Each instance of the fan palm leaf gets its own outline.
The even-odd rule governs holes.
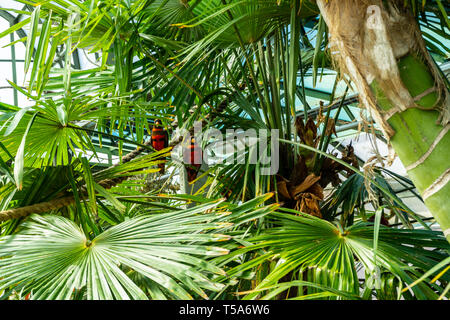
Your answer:
[[[247,294],[244,299],[256,299],[262,290],[268,294],[274,285],[286,282],[285,290],[294,285],[282,277],[293,271],[298,277],[306,276],[308,281],[357,296],[360,294],[360,283],[356,265],[361,262],[366,274],[365,286],[369,286],[375,272],[382,270],[398,277],[405,286],[419,279],[422,271],[431,269],[434,265],[447,257],[450,246],[440,232],[427,230],[400,230],[381,226],[379,230],[376,251],[374,247],[374,224],[361,222],[344,230],[340,226],[312,216],[302,214],[298,216],[292,215],[292,210],[282,209],[283,212],[277,212],[269,215],[274,227],[263,231],[260,235],[249,240],[252,244],[231,254],[234,256],[252,251],[257,252],[263,248],[265,254],[254,258],[260,263],[274,261],[271,271],[254,287],[255,291]],[[434,285],[429,286],[423,284],[412,288],[415,299],[436,299],[444,288]],[[250,260],[227,271],[228,275],[237,275],[253,267],[254,261]],[[324,290],[306,289],[300,285],[295,296],[320,292]],[[450,274],[446,273],[441,280],[447,281],[450,279]],[[412,298],[409,294],[405,298]]]
[[[221,203],[218,201],[189,210],[152,216],[135,217],[110,228],[91,240],[76,224],[66,218],[52,215],[42,216],[34,216],[23,225],[19,234],[2,238],[0,248],[1,289],[12,287],[31,294],[31,299],[70,299],[74,291],[86,287],[86,299],[147,299],[146,294],[128,276],[125,267],[133,270],[152,281],[167,298],[192,299],[192,293],[207,298],[204,290],[219,290],[221,285],[208,279],[207,274],[223,274],[222,270],[205,260],[209,257],[225,254],[227,250],[208,244],[227,239],[227,236],[204,232],[220,228],[216,222],[218,217],[215,213],[202,214],[199,219],[198,213],[213,209]]]

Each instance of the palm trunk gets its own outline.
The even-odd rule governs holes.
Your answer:
[[[450,168],[448,159],[450,154],[449,115],[449,93],[445,83],[426,49],[417,24],[415,20],[403,5],[404,1],[360,0],[316,0],[319,8],[329,28],[332,48],[341,69],[353,80],[358,90],[362,104],[367,108],[390,142],[407,170],[408,174],[421,194],[428,208],[441,227],[448,241],[450,241],[450,216],[449,212],[450,186]]]

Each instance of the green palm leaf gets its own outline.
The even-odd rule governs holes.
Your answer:
[[[349,296],[359,295],[360,286],[356,267],[357,263],[361,263],[365,269],[366,275],[372,275],[377,269],[385,271],[398,277],[406,285],[418,279],[422,275],[420,271],[431,269],[434,265],[448,256],[449,245],[443,236],[438,232],[427,230],[400,230],[380,226],[375,261],[374,238],[374,225],[366,223],[358,223],[345,230],[327,221],[310,216],[303,215],[297,216],[292,215],[293,210],[286,210],[290,213],[274,213],[270,214],[274,228],[264,230],[261,235],[250,240],[254,244],[231,254],[235,255],[257,250],[264,249],[266,253],[262,261],[258,255],[259,264],[264,261],[278,261],[267,276],[244,299],[255,299],[261,291],[273,289],[274,285],[283,282],[283,277],[292,272],[298,276],[306,276],[310,282],[343,292],[342,296]],[[428,286],[422,283],[422,286],[417,286],[412,289],[415,299],[436,299],[443,288],[436,286]],[[237,275],[253,267],[253,259],[242,264],[226,272],[230,275]],[[323,292],[323,288],[319,290],[315,289],[299,287],[298,296]],[[450,275],[446,273],[444,281],[448,281]],[[292,286],[287,283],[285,288]],[[368,281],[365,286],[370,286]]]
[[[218,229],[221,225],[213,222],[219,217],[213,213],[198,216],[197,213],[214,209],[220,202],[216,201],[193,209],[158,215],[133,218],[112,227],[91,240],[85,234],[79,226],[64,217],[54,216],[34,216],[23,225],[23,230],[17,235],[1,238],[0,259],[0,291],[11,287],[27,294],[31,292],[31,299],[70,299],[75,290],[86,289],[86,299],[146,299],[153,296],[152,290],[148,294],[132,280],[130,274],[138,273],[159,288],[153,292],[163,292],[164,298],[191,299],[196,295],[207,298],[206,290],[218,291],[222,285],[210,280],[208,275],[224,273],[221,269],[206,261],[208,257],[226,254],[228,250],[207,244],[228,239],[228,237],[205,231]]]

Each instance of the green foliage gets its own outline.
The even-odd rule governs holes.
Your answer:
[[[285,209],[269,216],[274,226],[255,238],[249,239],[253,244],[239,250],[239,254],[262,250],[266,253],[226,271],[230,275],[238,275],[252,268],[256,259],[258,264],[270,263],[269,270],[257,286],[246,295],[244,299],[271,298],[284,292],[283,298],[305,299],[310,295],[325,292],[333,296],[354,299],[360,296],[360,288],[356,265],[363,265],[366,275],[365,284],[362,289],[374,290],[373,295],[379,294],[374,289],[383,290],[379,282],[385,279],[370,279],[377,272],[383,272],[399,279],[401,284],[418,280],[424,270],[428,270],[448,255],[449,244],[439,232],[420,230],[398,230],[381,226],[378,236],[378,244],[375,259],[373,224],[361,222],[345,229],[324,220],[307,215],[293,216],[291,211]],[[420,299],[435,299],[439,296],[432,290],[439,288],[423,284],[415,288],[414,295]],[[292,279],[283,286],[276,286],[288,273]],[[388,291],[399,297],[402,287],[393,287]],[[316,288],[306,283],[301,283],[302,280],[324,286],[325,288]],[[293,295],[289,295],[288,289],[292,291],[297,286]],[[425,247],[440,248],[440,250],[430,250]],[[444,292],[441,287],[438,292]],[[412,296],[406,295],[407,300]]]
[[[54,216],[34,217],[24,225],[20,235],[2,238],[0,268],[2,272],[1,288],[12,287],[26,294],[31,293],[31,299],[70,299],[75,290],[86,288],[86,299],[147,299],[146,292],[148,288],[153,298],[169,297],[181,299],[192,299],[191,293],[203,297],[207,297],[202,289],[219,290],[221,286],[207,279],[206,273],[221,273],[221,270],[204,260],[205,257],[223,254],[228,252],[221,248],[203,244],[209,242],[220,241],[224,236],[213,234],[202,234],[197,232],[218,228],[213,214],[204,215],[193,224],[191,219],[198,209],[188,212],[179,212],[149,217],[132,218],[107,230],[90,240],[76,224],[66,218]],[[146,288],[141,288],[129,278],[130,273],[137,273],[144,277],[147,284]],[[204,210],[212,207],[204,205]]]
[[[407,187],[412,187],[411,181],[378,168],[374,177],[367,177],[357,168],[327,153],[336,133],[331,130],[341,111],[349,112],[344,105],[348,90],[339,98],[333,90],[328,102],[340,105],[332,117],[330,108],[316,128],[314,143],[299,143],[294,124],[297,119],[306,125],[310,111],[303,79],[312,75],[314,84],[333,67],[327,49],[327,29],[314,2],[285,0],[199,1],[157,0],[105,1],[54,0],[50,1],[16,0],[32,7],[25,20],[0,33],[0,39],[27,25],[28,36],[20,40],[26,47],[24,69],[31,79],[26,85],[9,83],[33,103],[27,108],[0,103],[0,211],[12,210],[71,197],[76,200],[69,205],[26,217],[0,222],[0,293],[5,300],[15,295],[22,299],[304,299],[433,299],[448,297],[448,243],[395,195],[385,176],[392,176]],[[342,166],[347,179],[332,188],[330,194],[320,204],[324,220],[283,207],[277,187],[277,176],[261,176],[262,163],[249,163],[252,150],[248,150],[242,163],[212,165],[200,174],[206,181],[197,194],[175,194],[162,187],[143,192],[144,177],[160,181],[155,167],[163,158],[175,173],[182,169],[178,163],[170,161],[170,150],[155,151],[145,143],[152,120],[159,118],[170,132],[176,127],[190,130],[195,121],[203,120],[206,128],[217,128],[225,136],[227,129],[278,129],[280,133],[281,177],[289,178],[300,155],[308,157],[308,166],[318,175],[323,173],[327,158]],[[445,35],[448,30],[447,5],[440,1],[415,1],[405,1],[424,29],[423,36],[436,59],[442,59],[447,54],[440,41],[429,34]],[[104,137],[117,142],[118,156],[124,156],[123,143],[139,147],[148,154],[102,169],[90,161],[98,158],[93,140],[97,138],[101,147]],[[70,61],[75,49],[98,54],[97,67],[76,71]],[[381,213],[388,213],[401,219],[398,228],[380,226]],[[367,184],[375,191],[377,202],[368,197]],[[307,25],[316,33],[315,38],[304,30]],[[416,220],[427,230],[413,229]],[[430,278],[439,270],[439,283]],[[366,222],[374,214],[375,224]]]

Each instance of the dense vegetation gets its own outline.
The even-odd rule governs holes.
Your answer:
[[[16,0],[26,6],[19,13],[27,18],[0,33],[2,38],[25,27],[28,35],[18,40],[26,46],[25,71],[30,77],[25,87],[11,82],[12,86],[34,102],[31,108],[0,103],[0,294],[3,299],[426,299],[448,299],[450,272],[449,243],[441,231],[431,230],[428,222],[403,203],[386,180],[388,176],[409,188],[416,186],[434,217],[445,232],[450,226],[448,198],[448,155],[449,85],[433,62],[449,58],[444,45],[430,33],[420,31],[418,25],[448,40],[448,5],[440,1],[345,1],[251,0],[235,1],[215,0],[54,0],[50,1]],[[195,122],[200,121],[204,131],[214,127],[225,138],[229,129],[278,130],[278,137],[268,136],[279,143],[279,171],[275,174],[263,175],[264,159],[251,162],[253,149],[249,146],[240,162],[203,165],[188,184],[185,177],[193,168],[171,158],[171,149],[182,140],[181,131],[193,133]],[[340,113],[351,114],[346,105],[350,88],[359,90],[361,106],[375,114],[367,130],[390,140],[413,180],[392,173],[377,162],[364,165],[356,156],[351,144],[340,147],[340,155],[331,153]],[[385,18],[395,15],[413,21],[412,31],[389,41],[396,55],[399,41],[411,44],[385,74],[375,67],[365,70],[360,61],[382,65],[387,55],[373,56],[366,42],[339,42],[339,56],[332,55],[329,40],[349,37],[334,15],[340,5],[342,21],[364,25],[364,12],[369,4],[378,4]],[[334,70],[339,73],[330,99],[315,107],[307,103],[304,81],[307,76],[320,83],[320,75]],[[98,149],[93,141],[116,140],[120,162],[107,168],[94,163]],[[97,54],[97,68],[74,70],[71,57],[75,49]],[[156,118],[172,138],[167,148],[155,150],[149,137]],[[348,86],[343,96],[335,95],[336,84],[343,78]],[[204,146],[214,141],[196,136],[198,144]],[[126,155],[124,144],[132,144],[138,149]],[[390,113],[390,118],[380,120],[375,113]],[[181,193],[174,184],[175,176],[180,177]],[[349,17],[345,6],[352,6],[355,16]],[[164,162],[165,176],[158,172]],[[374,80],[366,84],[369,72]],[[388,89],[398,84],[398,91]]]

